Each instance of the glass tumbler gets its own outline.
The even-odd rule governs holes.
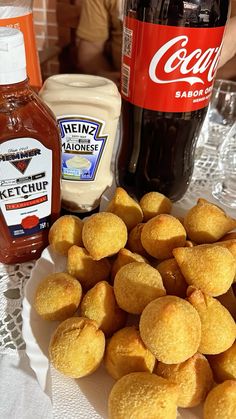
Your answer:
[[[226,136],[219,150],[218,164],[219,170],[219,174],[213,186],[212,194],[220,203],[228,207],[236,208],[236,121]],[[236,107],[236,101],[235,104]]]
[[[211,100],[208,110],[198,141],[195,156],[195,167],[197,170],[196,175],[202,177],[218,175],[219,168],[218,163],[218,159],[219,151],[223,141],[227,135],[236,120],[236,82],[228,80],[223,80],[217,79],[214,84]]]

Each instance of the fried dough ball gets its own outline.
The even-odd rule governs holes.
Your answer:
[[[228,241],[224,241],[220,242],[222,241],[215,243],[216,244],[222,246],[228,249],[234,258],[236,263],[236,240],[226,240]],[[234,281],[232,282],[236,282],[236,272],[235,274]]]
[[[127,227],[128,231],[135,227],[138,223],[142,222],[143,218],[143,213],[139,203],[134,200],[123,188],[117,186],[115,193],[113,197],[109,203],[106,211],[117,215],[123,220]]]
[[[146,251],[142,245],[141,240],[141,234],[143,227],[146,224],[142,223],[139,223],[129,232],[127,244],[128,249],[134,253],[136,253],[146,258],[148,255]]]
[[[198,244],[207,243],[212,243],[218,241],[222,237],[228,232],[236,228],[236,221],[230,217],[220,208],[204,199],[199,199],[196,206],[193,207],[189,210],[184,219],[184,225],[186,229],[188,237],[193,241]]]
[[[140,419],[176,419],[177,413],[177,409],[178,387],[174,384],[154,374],[143,372],[135,372],[124,376],[117,381],[111,390],[108,401],[108,405],[109,419],[127,419],[131,418]]]
[[[179,387],[179,397],[177,402],[178,406],[184,408],[197,406],[198,405],[205,400],[206,396],[212,387],[213,385],[213,373],[207,360],[201,353],[197,353],[184,362],[179,364],[173,364],[169,365],[159,362],[155,371],[157,375],[170,380],[172,382],[176,383]]]
[[[216,245],[217,245],[227,248],[233,256],[236,262],[236,240],[227,240],[225,241],[220,241],[213,244]]]
[[[210,391],[206,399],[204,404],[203,417],[205,419],[236,419],[236,381],[228,380],[223,383],[218,385]]]
[[[81,315],[97,322],[99,328],[103,331],[106,336],[110,336],[116,331],[125,325],[127,315],[117,304],[112,286],[105,281],[101,281],[88,291],[83,298],[81,305]]]
[[[236,341],[228,350],[220,354],[216,355],[212,355],[208,357],[211,367],[213,371],[215,380],[218,382],[222,382],[226,380],[232,380],[232,379],[236,380]]]
[[[75,244],[75,245],[82,246],[82,233],[83,223],[77,216],[69,215],[64,215],[57,219],[51,227],[49,231],[48,240],[54,251],[62,255],[67,255],[68,251],[71,246]]]
[[[84,289],[89,289],[101,280],[105,280],[109,278],[111,267],[110,263],[106,257],[102,259],[97,261],[92,258],[89,254],[85,248],[79,247],[74,245],[68,250],[67,269],[68,273],[76,277],[80,282]]]
[[[222,295],[217,297],[217,298],[220,302],[230,313],[232,317],[236,320],[236,297],[235,295],[232,287],[226,292],[228,293],[226,293]]]
[[[183,248],[177,248],[173,250],[173,254],[186,281],[190,285],[194,285],[195,287],[200,289],[207,294],[211,296],[217,296],[225,293],[230,287],[234,279],[236,271],[236,262],[229,250],[223,247],[215,245],[204,246],[195,246],[191,248],[181,247]]]
[[[111,213],[105,212],[100,212],[89,217],[84,223],[82,235],[84,246],[94,260],[99,260],[105,257],[115,255],[122,248],[124,248],[127,241],[127,229],[125,223],[116,215]]]
[[[140,205],[143,212],[145,222],[159,214],[168,214],[171,212],[172,206],[172,202],[164,195],[158,192],[149,192],[142,197],[140,201]]]
[[[165,295],[166,293],[165,289],[163,285],[161,276],[157,270],[146,263],[138,262],[132,262],[122,267],[116,274],[114,282],[114,292],[118,304],[121,308],[129,313],[136,314],[140,314],[148,303],[158,297]]]
[[[201,322],[197,311],[187,301],[175,296],[165,296],[157,299],[149,303],[145,308],[141,315],[140,322],[140,334],[143,341],[147,347],[156,357],[160,361],[167,364],[176,364],[185,361],[197,352],[201,339]]]
[[[166,214],[161,214],[149,220],[144,226],[141,233],[141,242],[144,248],[148,254],[158,259],[167,259],[172,257],[172,253],[173,249],[177,247],[184,246],[186,241],[186,233],[184,228],[178,219],[170,215]]]
[[[155,365],[155,357],[145,346],[141,339],[139,331],[133,326],[129,327],[126,327],[118,331],[112,336],[107,345],[105,353],[104,362],[106,368],[109,374],[115,379],[119,379],[123,376],[132,372],[152,372]]]
[[[173,257],[172,259],[168,259],[163,261],[155,266],[161,275],[163,282],[163,284],[165,288],[168,295],[175,295],[179,297],[185,298],[188,285],[185,280],[181,272],[175,259]]]
[[[34,305],[36,311],[44,320],[64,320],[73,315],[79,306],[82,295],[82,288],[77,279],[66,273],[63,272],[59,273],[54,273],[47,276],[42,280],[37,288],[35,296]]]
[[[51,338],[49,346],[49,358],[55,368],[63,374],[72,378],[78,378],[83,377],[92,373],[98,368],[103,358],[105,347],[105,337],[102,331],[98,329],[98,326],[96,322],[86,318],[80,317],[72,317],[61,323],[54,332]]]
[[[228,311],[218,300],[206,295],[200,290],[194,289],[192,286],[187,290],[188,300],[198,312],[201,322],[202,335],[200,345],[198,351],[204,354],[218,354],[225,351],[230,347],[231,347],[236,337],[236,326],[234,320]]]
[[[115,276],[121,267],[133,262],[137,261],[138,262],[145,262],[146,264],[147,260],[145,258],[140,255],[136,253],[133,253],[129,250],[124,248],[120,250],[112,266],[111,275],[112,280],[114,281]]]

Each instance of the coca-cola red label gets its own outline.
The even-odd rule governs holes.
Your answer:
[[[122,64],[122,85],[121,90],[123,98],[140,107],[163,112],[188,112],[204,108],[209,102],[213,86],[214,79],[220,56],[224,27],[210,28],[190,28],[169,26],[142,22],[135,19],[126,17],[124,25]]]

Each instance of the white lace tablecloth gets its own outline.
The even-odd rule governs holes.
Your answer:
[[[29,365],[29,361],[25,352],[25,344],[22,338],[21,332],[22,328],[22,319],[21,315],[23,291],[25,283],[29,279],[31,270],[34,265],[33,261],[28,263],[18,264],[11,266],[6,266],[0,263],[0,419],[52,419],[96,419],[96,411],[93,418],[87,418],[86,415],[82,416],[71,415],[70,411],[76,411],[76,406],[73,407],[73,398],[71,393],[73,389],[70,379],[64,378],[52,369],[52,392],[53,408],[49,398],[42,390],[39,385],[32,370]],[[179,209],[185,211],[193,205],[199,197],[204,197],[214,202],[211,192],[212,179],[217,175],[217,170],[214,156],[203,154],[201,158],[196,165],[193,178],[188,191],[184,197],[177,205]],[[86,411],[86,402],[84,399],[84,406]],[[83,399],[79,402],[83,404]]]
[[[40,388],[33,372],[29,365],[29,361],[25,351],[25,344],[22,338],[21,332],[22,328],[22,319],[21,315],[23,291],[25,283],[29,279],[31,270],[34,265],[33,262],[7,266],[0,263],[0,419],[51,419],[53,415],[51,401]]]

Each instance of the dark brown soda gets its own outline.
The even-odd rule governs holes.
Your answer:
[[[148,191],[158,191],[164,194],[174,201],[179,200],[185,193],[190,183],[194,165],[194,155],[197,139],[207,111],[207,107],[191,112],[167,113],[143,109],[123,100],[122,109],[122,139],[117,162],[117,183],[122,186],[131,194],[139,198]],[[127,0],[125,14],[141,21],[173,26],[194,27],[216,27],[225,25],[228,14],[229,0],[207,0],[199,2],[199,0],[186,1],[176,0]]]

